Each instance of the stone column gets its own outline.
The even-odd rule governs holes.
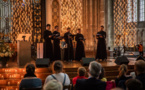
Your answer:
[[[108,26],[107,24],[108,28],[108,48],[109,46],[111,51],[112,51],[114,47],[114,35],[113,22],[113,0],[108,0]]]
[[[92,36],[93,32],[92,33],[93,29],[93,18],[94,20],[93,15],[93,0],[90,0],[90,4],[89,2],[90,6],[89,10],[90,9],[89,15],[90,19],[89,17],[89,34],[90,38],[89,36],[91,43],[89,43],[91,50],[93,49],[93,36],[92,38],[93,34]]]
[[[52,26],[52,1],[54,0],[46,0],[46,24],[51,24]]]
[[[142,36],[143,40],[143,48],[145,52],[145,29],[143,29],[143,38]]]

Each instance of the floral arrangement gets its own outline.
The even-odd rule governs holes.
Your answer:
[[[14,50],[10,47],[8,43],[3,43],[5,42],[0,41],[0,58],[5,57],[12,57],[13,53],[14,55]]]

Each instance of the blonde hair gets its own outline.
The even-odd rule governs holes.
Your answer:
[[[136,71],[140,73],[144,73],[145,71],[145,61],[141,60],[139,60],[135,62],[135,67]]]
[[[127,65],[123,64],[119,67],[119,73],[118,78],[119,78],[124,75],[128,72],[128,68]]]
[[[50,81],[44,85],[43,90],[62,90],[62,88],[63,88],[61,83],[55,80],[52,80]]]

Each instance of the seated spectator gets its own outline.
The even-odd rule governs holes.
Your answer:
[[[102,68],[100,63],[96,62],[97,61],[94,61],[90,62],[89,66],[88,70],[89,68],[89,72],[88,75],[89,73],[89,78],[87,79],[78,79],[75,86],[75,90],[105,90],[106,88],[106,83],[101,81],[100,79],[99,81],[99,76],[101,72],[101,68]]]
[[[136,79],[140,80],[142,83],[143,89],[145,90],[145,61],[141,60],[139,60],[135,62],[135,66],[134,67],[136,74],[137,74]]]
[[[42,88],[42,81],[38,78],[36,76],[34,73],[35,73],[35,66],[32,64],[28,64],[26,67],[26,73],[24,77],[24,80],[23,78],[20,84],[19,89],[20,90],[21,90],[25,88],[25,89],[30,88]]]
[[[127,90],[142,90],[142,84],[139,80],[135,79],[130,79],[126,81],[126,84]]]
[[[104,76],[104,68],[102,67],[100,76],[99,77],[100,80],[106,82],[107,82],[107,80]]]
[[[64,90],[61,88],[63,88],[61,83],[55,80],[52,80],[48,82],[44,85],[43,90]]]
[[[88,79],[85,77],[86,71],[87,70],[83,67],[79,67],[77,71],[78,76],[73,78],[72,82],[73,80],[73,85],[75,85],[78,78],[79,79]]]
[[[52,66],[52,70],[54,74],[47,76],[47,77],[44,84],[45,84],[49,81],[54,80],[54,79],[62,83],[63,86],[66,86],[70,84],[70,80],[68,75],[64,73],[63,72],[63,65],[61,61],[55,61]]]
[[[119,75],[118,75],[116,80],[115,80],[117,88],[118,87],[125,88],[125,81],[133,77],[129,76],[131,75],[127,75],[128,70],[127,65],[123,64],[119,67]]]

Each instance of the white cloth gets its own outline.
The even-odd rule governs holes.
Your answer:
[[[65,73],[59,73],[57,74],[52,74],[57,80],[63,84],[64,80],[64,75]],[[68,75],[66,74],[66,78],[64,86],[65,85],[66,86],[70,84],[70,80]],[[45,79],[45,83],[44,83],[45,85],[48,81],[53,80],[55,79],[50,75],[46,77],[48,78]]]

